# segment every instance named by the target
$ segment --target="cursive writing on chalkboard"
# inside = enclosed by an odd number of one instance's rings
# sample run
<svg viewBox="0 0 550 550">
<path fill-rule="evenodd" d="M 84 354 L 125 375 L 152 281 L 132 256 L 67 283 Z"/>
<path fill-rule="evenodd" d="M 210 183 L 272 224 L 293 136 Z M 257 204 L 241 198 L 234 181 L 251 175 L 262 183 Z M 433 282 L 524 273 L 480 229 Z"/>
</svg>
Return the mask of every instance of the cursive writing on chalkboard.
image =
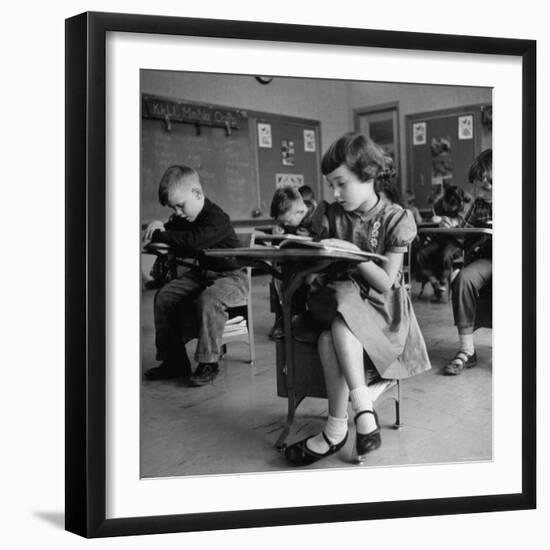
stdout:
<svg viewBox="0 0 550 550">
<path fill-rule="evenodd" d="M 157 97 L 143 95 L 143 117 L 178 122 L 220 127 L 228 127 L 232 129 L 239 129 L 239 124 L 248 117 L 244 111 L 226 109 L 205 105 L 200 105 L 175 101 Z"/>
</svg>

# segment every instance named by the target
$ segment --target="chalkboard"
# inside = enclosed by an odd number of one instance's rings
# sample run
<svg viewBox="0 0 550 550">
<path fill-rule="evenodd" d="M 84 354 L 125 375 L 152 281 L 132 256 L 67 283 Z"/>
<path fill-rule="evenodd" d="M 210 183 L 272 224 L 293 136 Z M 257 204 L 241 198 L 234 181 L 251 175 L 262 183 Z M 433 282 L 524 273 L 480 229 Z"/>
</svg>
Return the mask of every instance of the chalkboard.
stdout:
<svg viewBox="0 0 550 550">
<path fill-rule="evenodd" d="M 141 161 L 141 219 L 143 223 L 155 219 L 165 220 L 171 212 L 158 203 L 158 184 L 165 170 L 173 164 L 185 164 L 195 169 L 199 174 L 206 196 L 229 214 L 232 220 L 252 219 L 259 204 L 258 182 L 254 152 L 254 140 L 250 137 L 251 126 L 246 112 L 241 111 L 154 98 L 144 95 L 142 100 Z"/>
</svg>

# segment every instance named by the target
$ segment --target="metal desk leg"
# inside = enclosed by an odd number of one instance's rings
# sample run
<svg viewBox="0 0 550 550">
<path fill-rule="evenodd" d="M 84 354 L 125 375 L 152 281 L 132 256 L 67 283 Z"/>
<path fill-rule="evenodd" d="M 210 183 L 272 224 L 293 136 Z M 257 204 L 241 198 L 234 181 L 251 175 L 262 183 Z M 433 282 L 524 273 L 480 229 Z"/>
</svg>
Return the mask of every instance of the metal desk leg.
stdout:
<svg viewBox="0 0 550 550">
<path fill-rule="evenodd" d="M 395 402 L 395 408 L 396 418 L 395 422 L 393 426 L 394 429 L 401 429 L 403 426 L 400 421 L 400 405 L 402 396 L 401 393 L 401 389 L 400 380 L 396 380 L 396 397 L 394 398 Z"/>
<path fill-rule="evenodd" d="M 284 370 L 287 392 L 287 418 L 283 429 L 275 445 L 278 450 L 282 452 L 286 447 L 286 438 L 287 438 L 294 420 L 295 410 L 303 398 L 298 400 L 295 394 L 294 381 L 294 361 L 292 335 L 291 303 L 294 292 L 283 292 L 282 304 L 283 316 L 284 340 L 285 359 L 284 362 Z"/>
<path fill-rule="evenodd" d="M 287 418 L 284 426 L 275 444 L 276 449 L 281 452 L 285 450 L 287 445 L 286 440 L 290 432 L 291 427 L 294 420 L 295 412 L 297 408 L 304 398 L 303 395 L 300 399 L 296 400 L 296 396 L 293 394 L 289 394 L 287 402 L 288 403 L 287 414 Z"/>
</svg>

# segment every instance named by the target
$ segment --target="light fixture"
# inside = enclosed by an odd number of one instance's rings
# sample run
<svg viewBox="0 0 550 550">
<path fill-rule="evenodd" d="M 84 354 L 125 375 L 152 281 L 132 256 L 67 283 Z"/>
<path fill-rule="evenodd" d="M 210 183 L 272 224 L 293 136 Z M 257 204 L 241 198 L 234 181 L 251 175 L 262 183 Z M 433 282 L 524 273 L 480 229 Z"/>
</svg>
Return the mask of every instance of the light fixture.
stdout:
<svg viewBox="0 0 550 550">
<path fill-rule="evenodd" d="M 273 77 L 267 76 L 255 76 L 255 79 L 260 83 L 264 85 L 266 85 L 270 83 L 273 79 Z"/>
</svg>

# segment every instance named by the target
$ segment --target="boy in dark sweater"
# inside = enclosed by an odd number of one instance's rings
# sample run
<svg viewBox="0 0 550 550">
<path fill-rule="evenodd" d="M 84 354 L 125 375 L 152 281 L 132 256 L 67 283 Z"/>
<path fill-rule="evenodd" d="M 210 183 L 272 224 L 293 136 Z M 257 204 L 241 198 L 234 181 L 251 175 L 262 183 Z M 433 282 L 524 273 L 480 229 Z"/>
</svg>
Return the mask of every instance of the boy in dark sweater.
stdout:
<svg viewBox="0 0 550 550">
<path fill-rule="evenodd" d="M 228 215 L 220 208 L 205 197 L 197 172 L 188 166 L 172 166 L 166 170 L 159 184 L 159 202 L 173 210 L 174 214 L 166 224 L 159 221 L 152 222 L 143 233 L 143 243 L 165 243 L 172 247 L 177 257 L 198 258 L 197 265 L 166 284 L 155 294 L 154 311 L 157 357 L 161 364 L 148 370 L 145 374 L 146 380 L 157 380 L 183 377 L 190 385 L 201 386 L 213 380 L 219 372 L 218 360 L 221 354 L 221 342 L 225 324 L 228 318 L 227 308 L 242 304 L 248 294 L 248 281 L 245 269 L 239 268 L 233 260 L 221 258 L 208 259 L 201 256 L 200 252 L 207 248 L 234 248 L 240 245 Z M 199 365 L 193 375 L 184 344 L 194 338 L 198 338 L 195 357 Z"/>
</svg>

